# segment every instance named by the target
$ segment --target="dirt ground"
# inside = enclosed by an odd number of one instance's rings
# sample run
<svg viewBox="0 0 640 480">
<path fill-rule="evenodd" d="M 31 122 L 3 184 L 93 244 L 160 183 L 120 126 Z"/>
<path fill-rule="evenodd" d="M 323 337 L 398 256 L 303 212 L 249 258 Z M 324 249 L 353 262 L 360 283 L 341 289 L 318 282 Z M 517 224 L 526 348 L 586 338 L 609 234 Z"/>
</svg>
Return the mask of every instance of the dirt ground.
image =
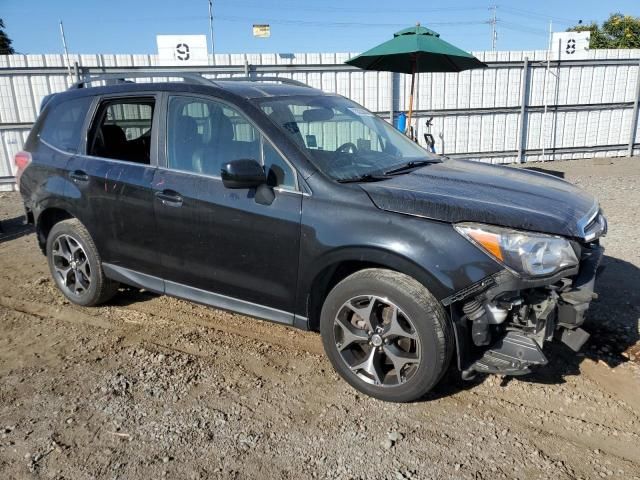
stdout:
<svg viewBox="0 0 640 480">
<path fill-rule="evenodd" d="M 581 354 L 575 356 L 561 345 L 552 345 L 550 366 L 521 378 L 484 377 L 471 382 L 460 381 L 453 372 L 423 401 L 405 405 L 387 404 L 362 396 L 338 378 L 323 355 L 319 336 L 170 298 L 133 290 L 122 291 L 106 307 L 82 309 L 67 302 L 54 286 L 32 231 L 22 226 L 19 194 L 0 193 L 0 217 L 5 233 L 0 235 L 0 479 L 313 478 L 421 479 L 426 478 L 492 479 L 497 478 L 609 478 L 640 479 L 640 324 L 640 158 L 613 160 L 588 160 L 528 165 L 566 178 L 598 196 L 610 221 L 610 232 L 603 242 L 606 248 L 605 269 L 596 288 L 601 297 L 593 304 L 586 327 L 593 335 Z"/>
</svg>

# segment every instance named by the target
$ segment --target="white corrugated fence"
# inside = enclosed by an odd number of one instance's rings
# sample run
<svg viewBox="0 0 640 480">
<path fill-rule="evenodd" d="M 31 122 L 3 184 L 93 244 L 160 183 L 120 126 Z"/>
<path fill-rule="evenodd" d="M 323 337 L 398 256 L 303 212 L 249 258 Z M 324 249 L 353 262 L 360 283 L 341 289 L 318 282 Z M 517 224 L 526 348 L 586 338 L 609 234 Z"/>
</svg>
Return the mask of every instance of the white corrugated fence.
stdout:
<svg viewBox="0 0 640 480">
<path fill-rule="evenodd" d="M 417 79 L 416 115 L 419 141 L 424 144 L 426 118 L 434 117 L 431 132 L 435 138 L 437 153 L 495 163 L 627 155 L 640 153 L 638 106 L 640 91 L 640 50 L 591 50 L 587 60 L 551 61 L 547 72 L 547 51 L 473 52 L 490 68 L 456 73 L 420 74 Z M 295 53 L 291 54 L 217 54 L 206 67 L 161 67 L 156 55 L 70 55 L 70 63 L 77 66 L 69 77 L 65 58 L 61 55 L 22 55 L 0 56 L 0 134 L 3 138 L 0 153 L 0 178 L 6 187 L 11 188 L 14 154 L 22 148 L 43 96 L 64 90 L 79 76 L 104 72 L 175 70 L 201 72 L 211 79 L 233 76 L 282 76 L 301 81 L 317 88 L 347 96 L 387 119 L 408 108 L 409 76 L 384 72 L 364 72 L 343 64 L 353 53 Z"/>
</svg>

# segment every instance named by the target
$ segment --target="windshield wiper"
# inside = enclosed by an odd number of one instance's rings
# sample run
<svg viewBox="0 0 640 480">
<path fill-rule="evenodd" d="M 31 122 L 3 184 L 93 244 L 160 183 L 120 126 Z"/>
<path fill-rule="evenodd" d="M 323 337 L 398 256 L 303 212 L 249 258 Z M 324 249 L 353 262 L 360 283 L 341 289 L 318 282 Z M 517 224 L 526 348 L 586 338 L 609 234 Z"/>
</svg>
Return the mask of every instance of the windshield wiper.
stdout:
<svg viewBox="0 0 640 480">
<path fill-rule="evenodd" d="M 350 178 L 336 180 L 340 183 L 351 183 L 368 182 L 372 182 L 384 180 L 390 177 L 384 175 L 366 174 Z"/>
<path fill-rule="evenodd" d="M 411 169 L 433 163 L 438 163 L 438 160 L 418 160 L 414 161 L 410 161 L 388 170 L 383 173 L 386 175 L 391 175 L 395 174 L 402 173 Z"/>
</svg>

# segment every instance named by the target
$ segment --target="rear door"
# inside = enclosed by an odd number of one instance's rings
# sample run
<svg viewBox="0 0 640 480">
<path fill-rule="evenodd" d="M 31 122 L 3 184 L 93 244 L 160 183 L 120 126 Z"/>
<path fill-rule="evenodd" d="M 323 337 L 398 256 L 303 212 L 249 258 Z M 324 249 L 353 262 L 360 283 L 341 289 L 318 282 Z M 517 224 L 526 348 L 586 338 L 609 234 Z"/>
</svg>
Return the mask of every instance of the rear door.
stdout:
<svg viewBox="0 0 640 480">
<path fill-rule="evenodd" d="M 300 235 L 300 222 L 302 195 L 297 186 L 297 173 L 253 124 L 235 107 L 212 98 L 175 95 L 169 97 L 166 118 L 166 164 L 158 169 L 154 183 L 156 195 L 155 209 L 159 235 L 159 250 L 167 293 L 176 295 L 291 324 L 297 275 Z M 220 167 L 224 162 L 249 158 L 262 162 L 275 194 L 275 200 L 269 205 L 257 203 L 254 189 L 226 189 L 220 178 Z"/>
<path fill-rule="evenodd" d="M 88 127 L 83 154 L 72 158 L 67 167 L 68 173 L 74 185 L 81 216 L 95 241 L 103 262 L 152 275 L 156 274 L 158 265 L 154 242 L 156 234 L 153 206 L 152 180 L 157 166 L 157 95 L 136 93 L 130 96 L 104 96 L 96 100 Z"/>
</svg>

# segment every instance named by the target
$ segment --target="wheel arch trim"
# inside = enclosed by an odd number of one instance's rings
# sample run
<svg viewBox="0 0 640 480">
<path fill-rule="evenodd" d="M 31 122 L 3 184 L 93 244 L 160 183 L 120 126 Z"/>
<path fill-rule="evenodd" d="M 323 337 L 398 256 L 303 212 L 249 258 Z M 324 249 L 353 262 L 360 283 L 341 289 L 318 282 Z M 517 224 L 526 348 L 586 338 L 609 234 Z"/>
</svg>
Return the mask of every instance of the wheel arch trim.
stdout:
<svg viewBox="0 0 640 480">
<path fill-rule="evenodd" d="M 343 265 L 360 265 L 361 267 L 354 270 L 348 269 L 348 275 L 365 268 L 384 268 L 402 273 L 413 278 L 424 286 L 439 300 L 447 296 L 449 290 L 427 268 L 404 256 L 392 251 L 377 247 L 366 246 L 339 247 L 325 253 L 302 272 L 298 285 L 298 291 L 296 305 L 296 311 L 308 318 L 310 327 L 314 328 L 317 318 L 316 311 L 317 305 L 311 304 L 324 298 L 332 285 L 332 279 L 336 271 Z"/>
</svg>

